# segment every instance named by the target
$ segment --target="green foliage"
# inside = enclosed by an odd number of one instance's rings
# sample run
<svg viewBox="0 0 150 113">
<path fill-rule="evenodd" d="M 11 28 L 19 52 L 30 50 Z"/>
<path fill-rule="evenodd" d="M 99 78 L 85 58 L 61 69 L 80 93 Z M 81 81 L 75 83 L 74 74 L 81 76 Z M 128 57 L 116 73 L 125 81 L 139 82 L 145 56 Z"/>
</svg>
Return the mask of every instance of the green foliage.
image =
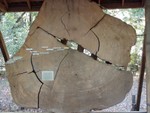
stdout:
<svg viewBox="0 0 150 113">
<path fill-rule="evenodd" d="M 33 20 L 33 18 L 31 21 L 30 16 L 32 17 L 32 18 L 36 16 L 37 13 L 25 13 L 21 12 L 23 13 L 6 13 L 2 15 L 1 16 L 0 23 L 1 27 L 0 25 L 0 31 L 2 32 L 4 39 L 5 40 L 8 51 L 11 56 L 15 54 L 23 44 L 25 40 L 25 38 L 26 38 L 29 31 L 29 28 Z"/>
</svg>

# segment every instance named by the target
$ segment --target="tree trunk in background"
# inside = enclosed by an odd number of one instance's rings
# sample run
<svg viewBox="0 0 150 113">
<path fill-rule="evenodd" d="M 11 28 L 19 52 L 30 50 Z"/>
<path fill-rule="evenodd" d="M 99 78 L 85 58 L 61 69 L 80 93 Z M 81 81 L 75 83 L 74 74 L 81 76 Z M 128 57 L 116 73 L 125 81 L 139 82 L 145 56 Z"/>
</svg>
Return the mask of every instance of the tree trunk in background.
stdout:
<svg viewBox="0 0 150 113">
<path fill-rule="evenodd" d="M 88 112 L 93 109 L 103 109 L 114 105 L 122 101 L 131 88 L 133 81 L 132 82 L 133 77 L 131 73 L 125 70 L 130 60 L 130 52 L 131 48 L 135 43 L 136 37 L 135 30 L 130 26 L 120 20 L 110 16 L 104 13 L 97 4 L 88 0 L 45 0 L 37 18 L 31 27 L 30 31 L 25 43 L 17 54 L 7 64 L 8 79 L 10 84 L 12 95 L 15 102 L 19 105 L 25 107 L 38 107 L 51 110 L 50 111 L 57 113 Z M 72 44 L 77 49 L 73 50 Z M 70 41 L 74 41 L 74 43 L 70 43 Z"/>
</svg>

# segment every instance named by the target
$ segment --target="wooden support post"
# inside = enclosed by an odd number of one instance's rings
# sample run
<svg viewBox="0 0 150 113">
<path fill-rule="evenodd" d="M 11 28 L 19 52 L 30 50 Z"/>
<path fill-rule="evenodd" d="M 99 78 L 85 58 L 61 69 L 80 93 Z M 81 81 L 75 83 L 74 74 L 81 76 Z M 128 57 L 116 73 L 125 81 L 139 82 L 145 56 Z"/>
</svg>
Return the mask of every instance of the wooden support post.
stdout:
<svg viewBox="0 0 150 113">
<path fill-rule="evenodd" d="M 139 80 L 138 93 L 137 98 L 136 109 L 135 107 L 136 111 L 139 111 L 140 109 L 141 96 L 142 92 L 142 88 L 144 79 L 145 67 L 146 58 L 145 47 L 145 41 L 146 37 L 145 39 L 146 36 L 144 36 L 143 47 L 142 59 L 141 64 L 141 68 Z"/>
<path fill-rule="evenodd" d="M 3 0 L 4 3 L 7 9 L 8 9 L 8 5 L 7 0 Z"/>
<path fill-rule="evenodd" d="M 0 11 L 5 12 L 7 11 L 7 8 L 5 6 L 5 4 L 4 6 L 1 2 L 0 5 Z"/>
<path fill-rule="evenodd" d="M 27 0 L 27 4 L 29 9 L 31 9 L 31 7 L 30 0 Z"/>
<path fill-rule="evenodd" d="M 145 2 L 145 0 L 142 0 L 142 5 L 144 8 Z"/>
<path fill-rule="evenodd" d="M 101 0 L 98 0 L 98 4 L 101 4 Z"/>
<path fill-rule="evenodd" d="M 150 0 L 146 0 L 145 6 L 145 10 L 146 24 L 146 79 L 147 81 L 146 80 L 147 84 L 147 109 L 148 113 L 150 113 Z"/>
<path fill-rule="evenodd" d="M 0 31 L 0 46 L 2 53 L 4 57 L 5 62 L 7 62 L 9 59 L 9 55 L 7 51 L 7 49 L 5 43 L 3 39 L 3 37 Z"/>
<path fill-rule="evenodd" d="M 124 5 L 125 1 L 123 0 L 122 1 L 122 8 Z"/>
</svg>

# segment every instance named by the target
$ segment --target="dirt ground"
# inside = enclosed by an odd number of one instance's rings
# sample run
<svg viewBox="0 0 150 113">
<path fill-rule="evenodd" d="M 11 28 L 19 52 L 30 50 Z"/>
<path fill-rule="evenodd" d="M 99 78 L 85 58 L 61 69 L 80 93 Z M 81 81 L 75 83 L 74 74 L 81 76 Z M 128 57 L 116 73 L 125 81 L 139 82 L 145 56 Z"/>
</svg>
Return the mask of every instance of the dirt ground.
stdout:
<svg viewBox="0 0 150 113">
<path fill-rule="evenodd" d="M 44 112 L 44 110 L 38 109 L 32 109 L 22 108 L 18 106 L 13 102 L 10 91 L 9 84 L 6 77 L 0 77 L 0 92 L 1 90 L 0 95 L 0 112 Z M 119 111 L 126 112 L 131 111 L 132 101 L 132 95 L 136 95 L 137 93 L 138 80 L 135 76 L 133 86 L 131 90 L 127 95 L 123 102 L 121 102 L 121 103 L 107 109 L 105 109 L 99 112 L 121 112 Z M 146 111 L 146 83 L 144 82 L 142 94 L 141 107 L 141 111 Z"/>
</svg>

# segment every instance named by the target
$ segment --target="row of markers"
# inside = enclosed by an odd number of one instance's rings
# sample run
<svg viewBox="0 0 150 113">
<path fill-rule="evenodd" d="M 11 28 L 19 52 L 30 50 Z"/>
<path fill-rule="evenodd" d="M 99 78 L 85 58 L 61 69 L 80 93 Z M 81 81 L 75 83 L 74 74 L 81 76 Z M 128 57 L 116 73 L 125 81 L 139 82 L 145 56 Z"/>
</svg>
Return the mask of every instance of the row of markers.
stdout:
<svg viewBox="0 0 150 113">
<path fill-rule="evenodd" d="M 48 51 L 59 51 L 68 50 L 70 49 L 78 51 L 86 55 L 99 62 L 105 64 L 110 65 L 114 67 L 119 70 L 124 71 L 122 70 L 126 70 L 124 66 L 121 66 L 113 64 L 111 62 L 104 60 L 100 58 L 96 55 L 92 53 L 88 50 L 84 48 L 80 45 L 76 43 L 73 41 L 68 40 L 64 39 L 57 39 L 59 42 L 67 46 L 68 47 L 56 47 L 50 48 L 46 46 L 41 47 L 42 49 L 46 49 L 47 52 L 41 52 L 35 51 L 31 48 L 26 48 L 26 50 L 31 52 L 33 56 L 34 55 L 45 55 L 51 53 Z"/>
<path fill-rule="evenodd" d="M 31 52 L 33 56 L 34 55 L 45 55 L 51 53 L 48 51 L 59 51 L 68 50 L 70 48 L 68 47 L 57 47 L 49 48 L 46 46 L 44 46 L 41 48 L 46 50 L 46 52 L 39 52 L 32 49 L 34 48 L 26 48 L 26 50 Z"/>
</svg>

